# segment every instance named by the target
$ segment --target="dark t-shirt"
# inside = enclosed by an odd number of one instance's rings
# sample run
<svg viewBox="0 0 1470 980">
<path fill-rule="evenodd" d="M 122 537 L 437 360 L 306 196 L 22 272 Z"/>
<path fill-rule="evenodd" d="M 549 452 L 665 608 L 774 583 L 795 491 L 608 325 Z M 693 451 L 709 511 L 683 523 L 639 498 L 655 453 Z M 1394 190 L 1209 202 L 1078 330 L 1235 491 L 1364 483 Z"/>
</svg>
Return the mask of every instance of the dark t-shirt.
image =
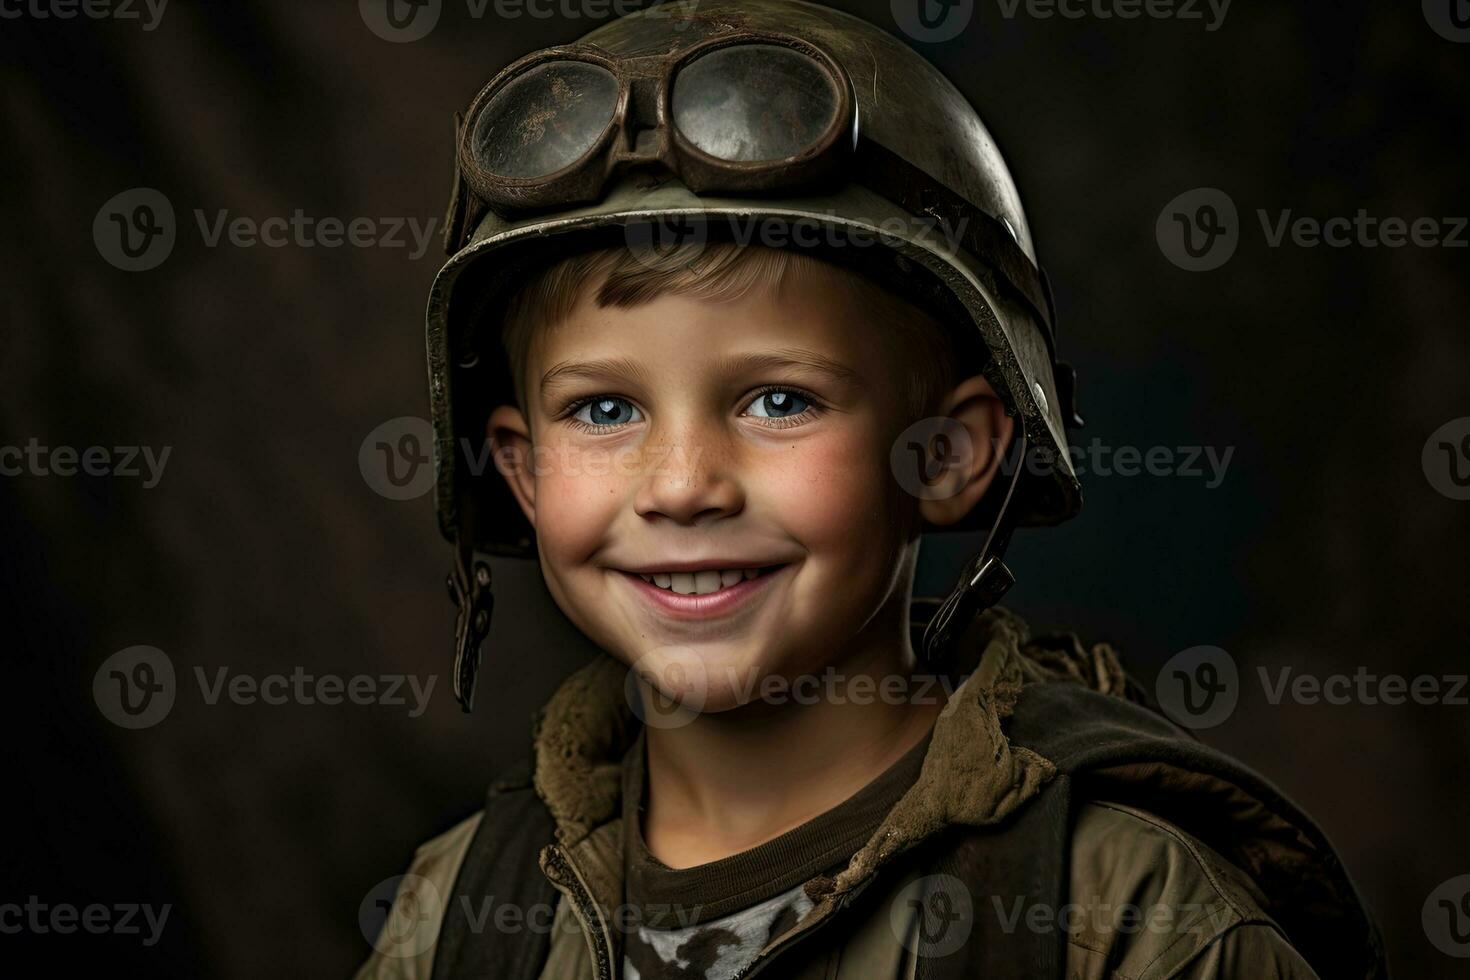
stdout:
<svg viewBox="0 0 1470 980">
<path fill-rule="evenodd" d="M 629 980 L 727 980 L 749 963 L 763 947 L 795 925 L 814 905 L 801 886 L 821 874 L 836 875 L 872 836 L 895 803 L 917 779 L 932 733 L 857 793 L 830 810 L 766 843 L 732 856 L 687 869 L 670 869 L 648 852 L 642 829 L 647 780 L 645 739 L 641 732 L 623 762 L 624 894 L 635 923 L 625 937 L 624 976 Z"/>
</svg>

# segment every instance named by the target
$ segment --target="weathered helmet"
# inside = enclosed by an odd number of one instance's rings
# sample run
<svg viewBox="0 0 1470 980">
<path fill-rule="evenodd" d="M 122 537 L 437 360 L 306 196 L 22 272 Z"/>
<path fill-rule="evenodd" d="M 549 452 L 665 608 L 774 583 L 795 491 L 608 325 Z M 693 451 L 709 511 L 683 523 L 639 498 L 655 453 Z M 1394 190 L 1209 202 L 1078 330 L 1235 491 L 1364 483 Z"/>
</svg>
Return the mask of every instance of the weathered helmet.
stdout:
<svg viewBox="0 0 1470 980">
<path fill-rule="evenodd" d="M 491 603 L 489 566 L 474 555 L 534 556 L 534 536 L 501 476 L 478 454 L 458 450 L 481 442 L 490 409 L 514 400 L 511 375 L 498 339 L 500 314 L 510 294 L 536 268 L 578 249 L 609 246 L 649 248 L 721 238 L 733 228 L 801 224 L 827 233 L 810 246 L 832 260 L 854 265 L 938 316 L 958 337 L 957 351 L 987 376 L 1019 424 L 1021 460 L 962 528 L 991 527 L 986 549 L 970 567 L 931 630 L 933 640 L 1000 596 L 1011 580 L 998 559 L 1011 525 L 1060 523 L 1080 509 L 1080 487 L 1066 451 L 1065 427 L 1075 424 L 1072 371 L 1056 360 L 1053 303 L 1012 178 L 988 131 L 961 93 L 921 56 L 887 33 L 852 15 L 795 0 L 683 0 L 654 6 L 605 24 L 575 43 L 533 53 L 496 74 L 457 121 L 456 175 L 444 233 L 449 260 L 435 278 L 427 308 L 427 343 L 440 529 L 458 548 L 450 592 L 459 607 L 455 691 L 467 711 Z"/>
</svg>

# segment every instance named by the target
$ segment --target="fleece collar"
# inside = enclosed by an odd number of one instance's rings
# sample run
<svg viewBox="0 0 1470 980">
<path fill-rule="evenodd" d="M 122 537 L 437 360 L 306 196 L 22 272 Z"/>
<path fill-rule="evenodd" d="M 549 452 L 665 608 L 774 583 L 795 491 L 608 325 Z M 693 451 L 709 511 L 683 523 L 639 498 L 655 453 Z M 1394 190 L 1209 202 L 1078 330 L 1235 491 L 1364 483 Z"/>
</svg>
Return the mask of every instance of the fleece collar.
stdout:
<svg viewBox="0 0 1470 980">
<path fill-rule="evenodd" d="M 970 653 L 953 671 L 963 678 L 937 722 L 918 778 L 844 872 L 830 884 L 839 893 L 862 881 L 881 864 L 951 824 L 983 826 L 999 823 L 1036 793 L 1056 772 L 1052 763 L 1026 748 L 1011 745 L 1002 730 L 1002 720 L 1010 714 L 1024 682 L 1041 678 L 1034 663 L 1021 652 L 1028 639 L 1024 622 L 1004 610 L 993 610 L 978 619 L 960 648 Z M 538 719 L 534 738 L 536 790 L 555 819 L 557 840 L 565 847 L 575 847 L 597 828 L 621 816 L 622 759 L 637 737 L 639 724 L 624 696 L 627 668 L 608 654 L 603 654 L 568 678 L 551 698 Z"/>
</svg>

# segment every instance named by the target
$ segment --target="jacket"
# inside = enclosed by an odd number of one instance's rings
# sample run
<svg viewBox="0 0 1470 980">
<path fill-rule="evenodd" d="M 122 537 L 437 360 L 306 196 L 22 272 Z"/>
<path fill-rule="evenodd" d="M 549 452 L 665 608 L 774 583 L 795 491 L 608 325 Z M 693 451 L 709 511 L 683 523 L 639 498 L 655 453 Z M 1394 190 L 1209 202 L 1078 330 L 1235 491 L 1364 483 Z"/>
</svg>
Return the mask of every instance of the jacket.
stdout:
<svg viewBox="0 0 1470 980">
<path fill-rule="evenodd" d="M 825 980 L 973 977 L 1159 980 L 1166 978 L 1381 978 L 1387 975 L 1379 932 L 1325 836 L 1301 811 L 1252 770 L 1204 746 L 1147 706 L 1106 645 L 1087 649 L 1071 636 L 1033 639 L 1018 616 L 991 609 L 972 626 L 958 670 L 963 678 L 937 722 L 918 778 L 840 874 L 805 883 L 814 906 L 792 929 L 772 940 L 740 975 Z M 622 975 L 618 909 L 622 900 L 621 762 L 638 726 L 622 696 L 626 668 L 605 654 L 566 680 L 541 713 L 534 734 L 534 769 L 493 785 L 484 810 L 419 848 L 399 890 L 413 908 L 411 944 L 380 941 L 358 979 L 493 977 L 497 980 L 611 980 Z"/>
</svg>

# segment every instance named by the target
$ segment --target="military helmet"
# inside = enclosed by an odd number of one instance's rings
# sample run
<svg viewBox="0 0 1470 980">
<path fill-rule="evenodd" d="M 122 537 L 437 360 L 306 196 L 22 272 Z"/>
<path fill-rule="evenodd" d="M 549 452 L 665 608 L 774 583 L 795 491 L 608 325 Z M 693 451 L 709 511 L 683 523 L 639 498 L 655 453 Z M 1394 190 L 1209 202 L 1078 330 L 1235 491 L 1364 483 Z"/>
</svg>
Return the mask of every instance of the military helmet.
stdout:
<svg viewBox="0 0 1470 980">
<path fill-rule="evenodd" d="M 449 259 L 433 282 L 427 310 L 427 342 L 439 525 L 459 555 L 449 588 L 459 610 L 455 691 L 467 710 L 490 609 L 490 567 L 475 555 L 534 556 L 534 535 L 503 479 L 468 447 L 483 440 L 489 411 L 514 399 L 511 372 L 497 334 L 506 302 L 533 271 L 580 249 L 615 247 L 650 250 L 739 237 L 741 228 L 821 229 L 803 248 L 859 270 L 933 314 L 953 332 L 959 357 L 987 376 L 1018 423 L 1022 460 L 959 530 L 990 526 L 991 538 L 948 605 L 986 592 L 981 571 L 996 566 L 1010 526 L 1060 523 L 1080 510 L 1080 487 L 1065 447 L 1075 418 L 1072 371 L 1056 359 L 1055 308 L 1014 183 L 990 133 L 962 94 L 929 62 L 891 35 L 856 16 L 797 0 L 683 0 L 653 6 L 605 24 L 574 43 L 534 52 L 497 73 L 456 120 L 456 173 L 443 235 Z"/>
</svg>

